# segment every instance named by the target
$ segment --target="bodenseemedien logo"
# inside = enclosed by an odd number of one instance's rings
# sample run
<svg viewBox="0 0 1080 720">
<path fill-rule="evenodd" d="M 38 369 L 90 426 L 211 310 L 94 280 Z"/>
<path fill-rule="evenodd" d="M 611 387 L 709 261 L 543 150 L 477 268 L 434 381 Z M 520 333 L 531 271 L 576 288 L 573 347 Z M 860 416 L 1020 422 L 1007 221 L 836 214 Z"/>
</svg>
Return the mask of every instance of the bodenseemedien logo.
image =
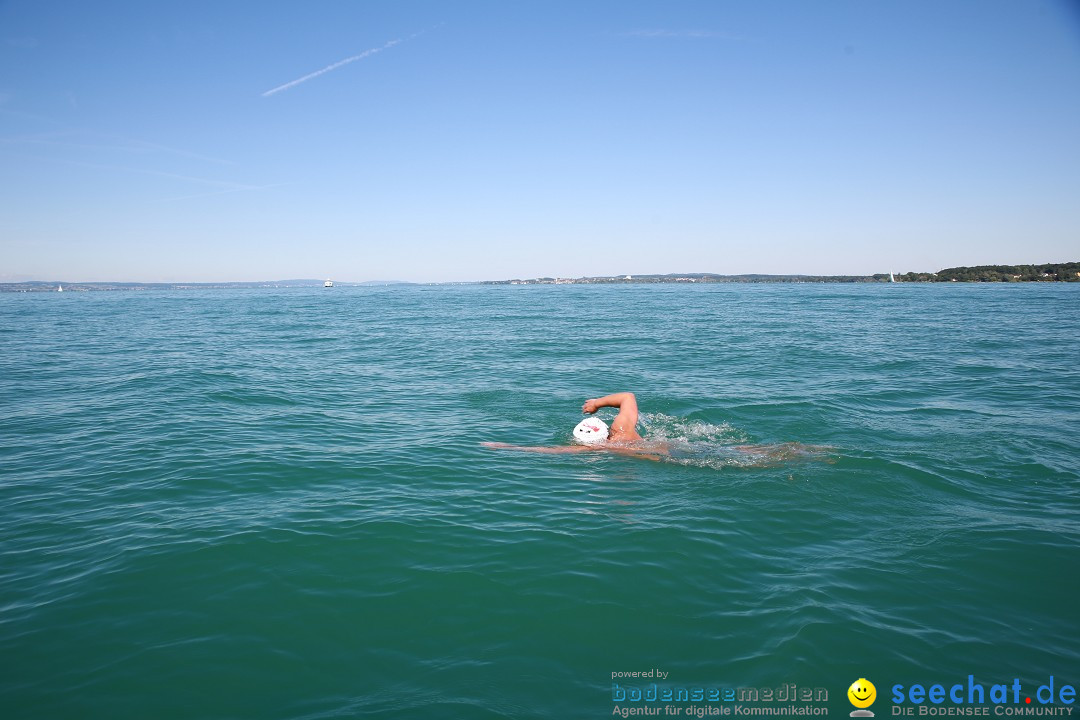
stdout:
<svg viewBox="0 0 1080 720">
<path fill-rule="evenodd" d="M 871 682 L 864 678 L 858 678 L 849 688 L 847 693 L 849 700 L 856 709 L 850 713 L 850 717 L 874 717 L 874 713 L 866 708 L 870 707 L 874 702 L 876 698 L 876 688 Z"/>
</svg>

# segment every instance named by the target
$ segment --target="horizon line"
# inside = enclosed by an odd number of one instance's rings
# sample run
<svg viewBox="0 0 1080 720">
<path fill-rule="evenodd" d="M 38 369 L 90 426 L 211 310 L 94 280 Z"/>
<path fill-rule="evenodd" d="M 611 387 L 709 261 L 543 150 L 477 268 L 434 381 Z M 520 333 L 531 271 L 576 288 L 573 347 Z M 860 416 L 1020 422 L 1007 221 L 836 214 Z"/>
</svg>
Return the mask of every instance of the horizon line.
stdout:
<svg viewBox="0 0 1080 720">
<path fill-rule="evenodd" d="M 1080 264 L 1080 260 L 1057 262 L 1027 263 L 1003 263 L 953 266 L 934 271 L 890 271 L 867 273 L 775 273 L 747 272 L 738 273 L 692 272 L 648 273 L 618 273 L 594 275 L 544 275 L 528 277 L 511 277 L 499 279 L 447 280 L 435 281 L 411 280 L 333 280 L 334 284 L 351 285 L 374 284 L 443 284 L 494 283 L 534 280 L 579 280 L 602 279 L 632 282 L 638 278 L 699 277 L 735 278 L 740 277 L 803 277 L 826 278 L 871 278 L 877 276 L 914 274 L 923 275 L 935 275 L 948 270 L 1007 267 L 1014 268 Z M 59 279 L 43 280 L 38 279 L 0 280 L 0 285 L 46 285 L 67 283 L 73 285 L 221 285 L 300 284 L 322 284 L 324 280 L 313 278 L 285 278 L 268 280 L 82 280 Z"/>
</svg>

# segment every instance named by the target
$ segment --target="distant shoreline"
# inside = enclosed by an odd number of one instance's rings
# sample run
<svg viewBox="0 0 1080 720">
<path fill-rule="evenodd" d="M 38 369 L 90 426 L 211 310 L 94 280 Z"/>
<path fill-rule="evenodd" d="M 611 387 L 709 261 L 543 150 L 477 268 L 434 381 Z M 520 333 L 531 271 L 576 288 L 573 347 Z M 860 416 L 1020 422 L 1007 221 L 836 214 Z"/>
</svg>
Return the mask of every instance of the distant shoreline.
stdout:
<svg viewBox="0 0 1080 720">
<path fill-rule="evenodd" d="M 933 273 L 920 273 L 857 275 L 781 275 L 759 274 L 724 275 L 705 273 L 593 276 L 573 278 L 541 277 L 537 278 L 434 283 L 416 283 L 392 281 L 335 282 L 336 287 L 378 287 L 408 285 L 491 285 L 644 284 L 787 283 L 892 283 L 983 282 L 1080 282 L 1080 262 L 1034 265 L 999 265 L 949 268 Z M 66 291 L 106 291 L 247 289 L 310 287 L 323 287 L 323 280 L 298 279 L 292 280 L 249 282 L 183 283 L 29 281 L 13 283 L 0 283 L 0 292 L 55 292 L 61 287 Z"/>
</svg>

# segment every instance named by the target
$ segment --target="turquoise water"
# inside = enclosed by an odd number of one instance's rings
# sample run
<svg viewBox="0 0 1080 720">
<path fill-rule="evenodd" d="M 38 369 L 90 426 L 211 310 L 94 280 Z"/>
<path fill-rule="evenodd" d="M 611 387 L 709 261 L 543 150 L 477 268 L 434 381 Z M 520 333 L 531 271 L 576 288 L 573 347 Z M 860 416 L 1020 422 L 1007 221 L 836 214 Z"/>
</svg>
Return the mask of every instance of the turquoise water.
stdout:
<svg viewBox="0 0 1080 720">
<path fill-rule="evenodd" d="M 1020 285 L 462 286 L 0 295 L 0 717 L 11 718 L 611 718 L 613 672 L 661 668 L 673 685 L 826 687 L 831 717 L 847 717 L 847 685 L 864 676 L 878 685 L 877 717 L 887 716 L 890 685 L 962 681 L 1080 684 L 1080 470 L 1080 286 Z M 677 457 L 660 462 L 603 454 L 549 455 L 489 450 L 481 442 L 566 445 L 584 399 L 624 389 L 638 395 L 644 435 L 678 445 Z M 762 462 L 731 447 L 793 442 L 829 447 L 817 455 Z"/>
</svg>

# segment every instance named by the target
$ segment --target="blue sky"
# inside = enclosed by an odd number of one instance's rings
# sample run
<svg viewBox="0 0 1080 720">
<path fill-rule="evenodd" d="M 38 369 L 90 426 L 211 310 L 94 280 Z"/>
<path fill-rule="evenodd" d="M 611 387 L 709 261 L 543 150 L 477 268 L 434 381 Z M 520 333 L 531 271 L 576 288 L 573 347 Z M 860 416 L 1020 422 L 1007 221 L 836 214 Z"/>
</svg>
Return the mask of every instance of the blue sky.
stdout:
<svg viewBox="0 0 1080 720">
<path fill-rule="evenodd" d="M 210 281 L 332 277 L 339 280 L 443 281 L 657 272 L 864 273 L 937 269 L 964 264 L 1060 262 L 1080 259 L 1080 13 L 1074 0 L 779 2 L 279 2 L 70 2 L 0 1 L 0 280 Z"/>
</svg>

